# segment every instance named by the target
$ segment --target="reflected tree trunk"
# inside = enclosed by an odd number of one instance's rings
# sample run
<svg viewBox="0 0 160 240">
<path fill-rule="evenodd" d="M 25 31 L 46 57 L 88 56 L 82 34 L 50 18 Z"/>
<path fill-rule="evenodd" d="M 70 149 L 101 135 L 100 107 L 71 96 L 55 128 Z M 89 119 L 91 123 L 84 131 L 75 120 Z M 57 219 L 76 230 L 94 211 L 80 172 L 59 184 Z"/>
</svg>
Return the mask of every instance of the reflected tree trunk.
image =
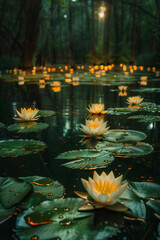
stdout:
<svg viewBox="0 0 160 240">
<path fill-rule="evenodd" d="M 109 51 L 110 35 L 110 28 L 111 12 L 111 0 L 107 0 L 109 1 L 106 4 L 105 2 L 106 10 L 105 18 L 104 22 L 105 20 L 104 25 L 104 39 L 103 43 L 104 59 L 104 63 L 108 64 L 109 62 Z"/>
<path fill-rule="evenodd" d="M 40 17 L 41 6 L 42 0 L 28 0 L 30 1 L 26 1 L 27 6 L 25 16 L 25 37 L 23 45 L 23 49 L 21 58 L 20 63 L 20 67 L 23 68 L 29 68 L 33 66 L 32 62 L 34 53 L 35 53 L 35 49 L 37 48 L 37 41 L 39 33 L 39 29 Z"/>
</svg>

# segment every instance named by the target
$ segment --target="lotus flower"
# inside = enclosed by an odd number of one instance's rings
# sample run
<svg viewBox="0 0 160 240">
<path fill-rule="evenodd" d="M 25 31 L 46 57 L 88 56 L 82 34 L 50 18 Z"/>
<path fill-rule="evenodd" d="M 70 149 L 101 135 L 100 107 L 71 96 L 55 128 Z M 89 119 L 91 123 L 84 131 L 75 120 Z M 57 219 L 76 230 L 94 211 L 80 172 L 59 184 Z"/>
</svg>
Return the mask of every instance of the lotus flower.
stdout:
<svg viewBox="0 0 160 240">
<path fill-rule="evenodd" d="M 15 120 L 22 121 L 34 121 L 38 120 L 39 116 L 36 116 L 39 110 L 38 109 L 34 109 L 34 110 L 30 108 L 26 109 L 27 108 L 21 108 L 21 112 L 20 112 L 17 110 L 16 109 L 17 115 L 20 117 L 18 118 L 14 118 Z"/>
<path fill-rule="evenodd" d="M 82 178 L 81 180 L 85 189 L 87 190 L 87 193 L 76 191 L 75 192 L 77 195 L 86 200 L 93 199 L 89 202 L 92 204 L 80 209 L 81 210 L 90 210 L 94 208 L 104 208 L 102 207 L 115 211 L 125 211 L 128 209 L 123 204 L 129 200 L 122 198 L 121 197 L 122 193 L 124 192 L 128 184 L 128 183 L 121 185 L 121 180 L 122 182 L 123 175 L 119 176 L 120 177 L 115 178 L 114 173 L 111 171 L 108 175 L 104 172 L 103 171 L 101 175 L 98 175 L 96 171 L 94 171 L 93 178 L 93 179 L 89 177 L 88 181 Z"/>
<path fill-rule="evenodd" d="M 132 97 L 128 97 L 127 102 L 127 103 L 132 105 L 136 105 L 140 104 L 143 100 L 144 99 L 139 96 L 134 96 Z"/>
<path fill-rule="evenodd" d="M 85 121 L 86 125 L 81 124 L 81 128 L 80 129 L 85 133 L 84 137 L 92 137 L 99 138 L 99 136 L 100 136 L 106 132 L 109 128 L 110 127 L 106 128 L 107 122 L 105 122 L 102 120 L 99 121 L 97 117 L 95 120 L 87 120 Z"/>
<path fill-rule="evenodd" d="M 87 109 L 90 113 L 95 114 L 103 114 L 107 112 L 108 111 L 104 111 L 104 104 L 91 104 Z"/>
<path fill-rule="evenodd" d="M 126 91 L 127 90 L 127 86 L 118 86 L 118 89 L 121 91 Z"/>
</svg>

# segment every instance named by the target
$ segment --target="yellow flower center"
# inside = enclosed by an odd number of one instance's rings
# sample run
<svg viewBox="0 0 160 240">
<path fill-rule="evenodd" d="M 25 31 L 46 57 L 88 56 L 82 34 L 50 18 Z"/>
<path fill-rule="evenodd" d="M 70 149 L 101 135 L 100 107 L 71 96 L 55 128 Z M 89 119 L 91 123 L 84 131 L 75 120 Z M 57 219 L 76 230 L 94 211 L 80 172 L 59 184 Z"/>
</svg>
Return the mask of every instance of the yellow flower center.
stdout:
<svg viewBox="0 0 160 240">
<path fill-rule="evenodd" d="M 88 126 L 90 128 L 91 127 L 95 129 L 99 127 L 99 124 L 94 122 L 92 123 Z"/>
<path fill-rule="evenodd" d="M 111 182 L 106 182 L 96 183 L 95 181 L 94 187 L 96 190 L 97 191 L 101 194 L 104 193 L 107 195 L 112 193 L 116 191 L 117 190 L 117 186 L 116 186 Z"/>
</svg>

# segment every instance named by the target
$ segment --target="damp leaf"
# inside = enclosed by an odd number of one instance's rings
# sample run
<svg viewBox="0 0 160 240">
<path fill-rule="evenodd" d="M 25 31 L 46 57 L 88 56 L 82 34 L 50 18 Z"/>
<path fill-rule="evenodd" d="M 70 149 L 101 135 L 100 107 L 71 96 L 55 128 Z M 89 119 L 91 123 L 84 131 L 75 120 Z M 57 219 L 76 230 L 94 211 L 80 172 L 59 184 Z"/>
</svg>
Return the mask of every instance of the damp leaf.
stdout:
<svg viewBox="0 0 160 240">
<path fill-rule="evenodd" d="M 46 147 L 45 143 L 41 141 L 23 139 L 13 140 L 15 139 L 10 139 L 8 140 L 4 140 L 0 141 L 0 156 L 3 157 L 16 157 L 26 155 L 33 153 L 36 153 L 45 149 Z"/>
<path fill-rule="evenodd" d="M 9 132 L 10 131 L 18 131 L 18 133 L 26 133 L 33 132 L 37 131 L 36 132 L 46 129 L 49 125 L 45 123 L 29 122 L 23 122 L 25 123 L 20 123 L 12 125 L 11 125 L 7 128 Z"/>
<path fill-rule="evenodd" d="M 74 158 L 74 161 L 72 161 L 62 164 L 62 166 L 64 166 L 75 169 L 87 169 L 89 170 L 98 168 L 105 167 L 114 160 L 114 157 L 109 153 L 105 151 L 100 151 L 84 149 L 85 150 L 76 150 L 63 153 L 58 156 L 57 159 L 66 159 L 73 160 Z"/>
<path fill-rule="evenodd" d="M 147 137 L 145 133 L 139 131 L 131 130 L 125 130 L 118 129 L 114 130 L 109 130 L 105 133 L 103 134 L 104 140 L 117 143 L 132 142 L 138 142 L 143 140 Z"/>
</svg>

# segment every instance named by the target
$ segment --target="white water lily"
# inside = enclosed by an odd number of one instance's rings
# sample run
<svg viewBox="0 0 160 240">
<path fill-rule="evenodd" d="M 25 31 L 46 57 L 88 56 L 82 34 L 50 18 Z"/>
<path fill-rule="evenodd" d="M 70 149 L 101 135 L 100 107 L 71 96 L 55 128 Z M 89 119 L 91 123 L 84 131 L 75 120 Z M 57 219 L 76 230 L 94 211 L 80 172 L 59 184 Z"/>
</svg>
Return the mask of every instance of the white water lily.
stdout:
<svg viewBox="0 0 160 240">
<path fill-rule="evenodd" d="M 18 118 L 14 118 L 15 120 L 22 121 L 34 121 L 38 120 L 39 116 L 36 116 L 39 111 L 38 109 L 34 109 L 34 110 L 30 108 L 26 109 L 27 108 L 21 108 L 21 112 L 20 112 L 17 110 L 16 109 L 17 115 L 20 117 Z"/>
<path fill-rule="evenodd" d="M 106 129 L 107 122 L 105 122 L 102 120 L 98 120 L 98 118 L 94 119 L 96 120 L 87 120 L 85 121 L 85 125 L 81 124 L 81 128 L 80 129 L 85 133 L 84 137 L 93 137 L 97 138 L 106 132 L 109 128 L 108 126 Z"/>
<path fill-rule="evenodd" d="M 91 104 L 87 109 L 90 113 L 95 114 L 104 114 L 108 112 L 104 110 L 104 104 Z"/>
<path fill-rule="evenodd" d="M 104 208 L 102 207 L 115 211 L 126 211 L 127 207 L 123 205 L 126 201 L 127 203 L 129 201 L 123 197 L 121 200 L 121 195 L 125 190 L 128 184 L 128 183 L 121 185 L 121 180 L 122 182 L 123 175 L 119 176 L 120 177 L 115 178 L 114 173 L 111 171 L 108 175 L 104 172 L 103 171 L 101 175 L 98 175 L 96 171 L 94 171 L 93 178 L 92 180 L 89 176 L 88 181 L 82 178 L 81 180 L 85 189 L 86 189 L 87 193 L 76 191 L 75 192 L 77 195 L 86 200 L 91 198 L 92 200 L 90 201 L 91 205 L 83 208 L 79 210 L 90 210 L 94 208 Z"/>
<path fill-rule="evenodd" d="M 118 89 L 121 91 L 126 91 L 127 90 L 127 86 L 125 86 L 121 85 L 123 86 L 118 86 Z"/>
<path fill-rule="evenodd" d="M 134 96 L 132 97 L 128 97 L 127 102 L 129 104 L 137 105 L 141 103 L 143 100 L 144 99 L 139 96 Z"/>
</svg>

